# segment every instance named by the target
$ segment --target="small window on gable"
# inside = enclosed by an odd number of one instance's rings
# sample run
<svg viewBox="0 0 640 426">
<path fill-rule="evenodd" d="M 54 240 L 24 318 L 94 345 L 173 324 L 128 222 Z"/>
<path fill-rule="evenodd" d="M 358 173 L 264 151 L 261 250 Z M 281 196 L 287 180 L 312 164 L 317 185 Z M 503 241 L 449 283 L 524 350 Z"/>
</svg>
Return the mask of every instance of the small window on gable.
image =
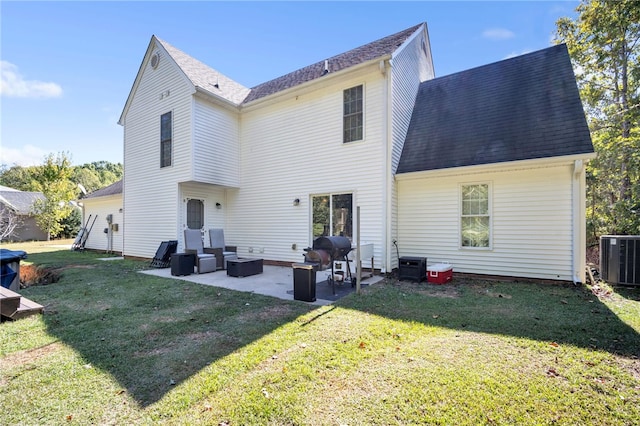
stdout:
<svg viewBox="0 0 640 426">
<path fill-rule="evenodd" d="M 172 113 L 168 112 L 161 116 L 161 130 L 160 153 L 161 156 L 160 161 L 160 168 L 171 166 L 172 164 Z"/>
<path fill-rule="evenodd" d="M 491 227 L 490 204 L 490 188 L 489 184 L 461 185 L 461 247 L 490 248 L 491 244 Z"/>
<path fill-rule="evenodd" d="M 363 85 L 360 85 L 343 91 L 343 142 L 346 143 L 363 139 Z"/>
<path fill-rule="evenodd" d="M 202 229 L 204 226 L 204 204 L 203 200 L 197 199 L 188 199 L 187 204 L 187 227 L 191 229 Z"/>
</svg>

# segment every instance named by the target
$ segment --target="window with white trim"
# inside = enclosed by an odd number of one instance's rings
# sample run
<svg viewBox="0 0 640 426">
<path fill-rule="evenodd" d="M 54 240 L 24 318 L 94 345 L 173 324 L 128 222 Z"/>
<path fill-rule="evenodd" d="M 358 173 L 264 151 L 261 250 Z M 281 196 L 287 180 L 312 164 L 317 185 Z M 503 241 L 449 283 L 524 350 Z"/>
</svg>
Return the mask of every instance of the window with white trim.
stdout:
<svg viewBox="0 0 640 426">
<path fill-rule="evenodd" d="M 487 182 L 483 184 L 477 184 L 461 185 L 461 217 L 460 221 L 461 239 L 461 247 L 490 248 L 491 242 L 490 186 Z"/>
<path fill-rule="evenodd" d="M 161 126 L 160 157 L 160 168 L 171 166 L 172 162 L 172 112 L 168 112 L 161 115 Z"/>
<path fill-rule="evenodd" d="M 346 143 L 361 140 L 363 139 L 363 84 L 343 91 L 343 142 Z"/>
<path fill-rule="evenodd" d="M 322 236 L 343 236 L 353 239 L 353 194 L 349 193 L 336 194 L 316 195 L 312 196 L 312 235 L 313 239 Z"/>
</svg>

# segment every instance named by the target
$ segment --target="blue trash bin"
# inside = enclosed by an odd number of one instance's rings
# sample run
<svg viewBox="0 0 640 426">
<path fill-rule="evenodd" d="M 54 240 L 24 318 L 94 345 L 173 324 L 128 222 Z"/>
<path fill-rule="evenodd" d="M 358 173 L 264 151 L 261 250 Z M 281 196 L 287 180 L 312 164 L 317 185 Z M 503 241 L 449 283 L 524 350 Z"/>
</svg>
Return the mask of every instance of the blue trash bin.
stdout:
<svg viewBox="0 0 640 426">
<path fill-rule="evenodd" d="M 27 253 L 20 250 L 16 250 L 0 249 L 0 285 L 5 288 L 9 289 L 13 291 L 18 291 L 20 287 L 19 278 L 20 261 L 27 258 Z"/>
</svg>

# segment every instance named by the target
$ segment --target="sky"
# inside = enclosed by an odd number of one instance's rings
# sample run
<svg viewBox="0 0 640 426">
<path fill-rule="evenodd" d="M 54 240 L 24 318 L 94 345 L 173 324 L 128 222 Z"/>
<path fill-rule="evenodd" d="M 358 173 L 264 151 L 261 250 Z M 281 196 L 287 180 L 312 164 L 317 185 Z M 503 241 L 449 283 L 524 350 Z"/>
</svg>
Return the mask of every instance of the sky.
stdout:
<svg viewBox="0 0 640 426">
<path fill-rule="evenodd" d="M 300 68 L 421 23 L 427 23 L 436 78 L 552 46 L 557 20 L 562 17 L 576 18 L 577 1 L 491 1 L 329 2 L 325 1 L 249 2 L 226 2 L 206 1 L 184 2 L 120 1 L 92 2 L 70 1 L 56 2 L 8 1 L 0 2 L 0 165 L 41 165 L 48 154 L 67 153 L 75 166 L 100 161 L 123 163 L 123 128 L 117 124 L 153 34 L 246 87 L 252 87 Z"/>
</svg>

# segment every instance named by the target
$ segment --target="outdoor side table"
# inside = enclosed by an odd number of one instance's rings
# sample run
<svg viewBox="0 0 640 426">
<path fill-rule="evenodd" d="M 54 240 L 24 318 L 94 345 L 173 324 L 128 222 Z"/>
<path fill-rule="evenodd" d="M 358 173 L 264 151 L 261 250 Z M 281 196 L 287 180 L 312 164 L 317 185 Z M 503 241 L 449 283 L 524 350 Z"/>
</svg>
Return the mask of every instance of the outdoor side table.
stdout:
<svg viewBox="0 0 640 426">
<path fill-rule="evenodd" d="M 171 275 L 176 276 L 180 276 L 189 275 L 194 272 L 195 260 L 195 255 L 191 253 L 173 253 L 171 256 Z"/>
</svg>

